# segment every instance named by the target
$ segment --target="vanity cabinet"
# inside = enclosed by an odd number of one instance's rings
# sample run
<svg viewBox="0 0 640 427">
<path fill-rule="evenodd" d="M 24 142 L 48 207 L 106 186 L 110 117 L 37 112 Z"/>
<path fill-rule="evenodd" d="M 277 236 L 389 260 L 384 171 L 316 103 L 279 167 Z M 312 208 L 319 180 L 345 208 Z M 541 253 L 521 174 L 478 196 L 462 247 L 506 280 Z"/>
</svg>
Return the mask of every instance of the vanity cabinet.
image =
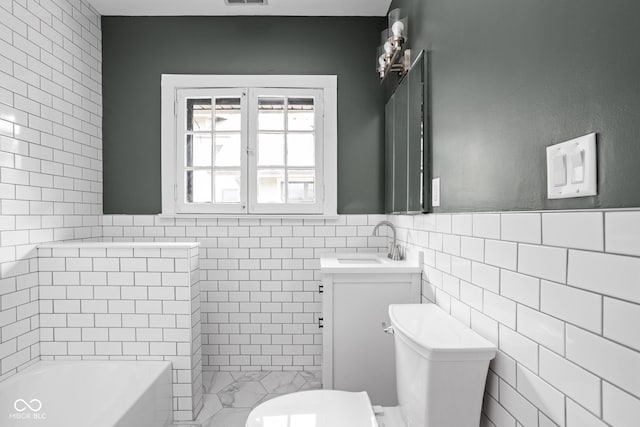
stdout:
<svg viewBox="0 0 640 427">
<path fill-rule="evenodd" d="M 327 257 L 321 259 L 321 267 L 323 290 L 323 388 L 356 392 L 367 391 L 374 405 L 397 406 L 394 343 L 393 336 L 383 332 L 383 323 L 390 327 L 388 308 L 390 304 L 420 303 L 422 254 L 409 255 L 405 261 L 392 261 L 384 256 L 364 255 L 357 257 L 353 256 Z M 376 257 L 379 262 L 367 262 Z"/>
</svg>

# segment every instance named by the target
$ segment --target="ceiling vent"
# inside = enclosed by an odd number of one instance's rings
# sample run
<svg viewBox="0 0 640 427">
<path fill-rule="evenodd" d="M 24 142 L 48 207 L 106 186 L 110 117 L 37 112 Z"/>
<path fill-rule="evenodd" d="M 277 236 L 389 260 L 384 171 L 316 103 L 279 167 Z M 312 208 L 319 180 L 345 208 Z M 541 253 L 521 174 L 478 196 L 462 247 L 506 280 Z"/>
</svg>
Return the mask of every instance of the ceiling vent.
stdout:
<svg viewBox="0 0 640 427">
<path fill-rule="evenodd" d="M 267 4 L 267 0 L 225 0 L 226 5 L 265 5 Z"/>
</svg>

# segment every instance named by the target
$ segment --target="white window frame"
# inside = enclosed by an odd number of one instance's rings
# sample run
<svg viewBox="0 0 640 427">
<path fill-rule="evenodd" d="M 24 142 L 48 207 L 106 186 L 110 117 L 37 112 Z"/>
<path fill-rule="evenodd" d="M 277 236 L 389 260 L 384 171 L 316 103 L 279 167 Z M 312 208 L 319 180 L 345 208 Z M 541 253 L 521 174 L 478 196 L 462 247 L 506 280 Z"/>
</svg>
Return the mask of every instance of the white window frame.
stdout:
<svg viewBox="0 0 640 427">
<path fill-rule="evenodd" d="M 207 213 L 212 212 L 210 203 L 186 203 L 183 197 L 178 197 L 181 193 L 179 189 L 185 189 L 185 177 L 184 170 L 186 150 L 186 139 L 177 137 L 178 133 L 178 129 L 176 125 L 176 132 L 174 140 L 176 145 L 174 166 L 175 176 L 175 213 Z M 186 98 L 209 97 L 219 96 L 233 98 L 240 98 L 241 108 L 245 110 L 247 103 L 246 90 L 241 88 L 217 89 L 176 89 L 176 96 L 177 105 L 180 106 L 186 105 Z M 243 184 L 240 189 L 240 203 L 236 204 L 217 204 L 215 210 L 217 213 L 230 214 L 241 214 L 246 212 L 247 200 L 247 186 Z M 240 167 L 242 179 L 247 180 L 247 151 L 241 149 L 241 163 Z M 186 123 L 186 108 L 176 108 L 176 122 L 181 124 Z M 246 126 L 241 126 L 241 141 L 246 139 L 248 130 Z M 177 173 L 180 169 L 184 173 Z M 165 177 L 164 169 L 162 176 Z"/>
<path fill-rule="evenodd" d="M 251 153 L 249 160 L 249 207 L 249 212 L 260 214 L 270 214 L 280 211 L 285 211 L 280 213 L 294 212 L 300 214 L 322 213 L 324 197 L 324 186 L 322 185 L 324 172 L 324 156 L 323 152 L 324 144 L 315 144 L 315 167 L 316 172 L 315 187 L 316 203 L 285 204 L 270 204 L 257 202 L 257 182 L 258 158 L 256 154 L 258 147 L 258 126 L 257 117 L 249 123 L 249 153 Z M 315 98 L 314 107 L 316 112 L 315 119 L 315 131 L 316 141 L 324 141 L 323 136 L 324 130 L 320 125 L 323 120 L 322 116 L 324 111 L 323 98 L 319 89 L 285 88 L 261 88 L 251 92 L 249 100 L 249 110 L 258 111 L 258 98 L 262 96 L 278 95 L 288 97 L 304 97 L 311 96 Z M 288 138 L 288 128 L 285 120 L 285 134 Z M 287 159 L 285 154 L 285 168 L 288 168 Z"/>
<path fill-rule="evenodd" d="M 161 85 L 162 214 L 168 216 L 196 216 L 203 215 L 226 216 L 320 216 L 335 217 L 337 213 L 337 77 L 319 75 L 186 75 L 162 74 Z M 248 132 L 249 143 L 248 150 L 242 150 L 242 169 L 243 179 L 248 179 L 249 185 L 244 184 L 241 189 L 241 204 L 225 207 L 221 204 L 204 204 L 186 203 L 178 197 L 178 186 L 184 186 L 183 168 L 184 141 L 178 141 L 178 123 L 182 123 L 186 110 L 182 112 L 178 91 L 182 95 L 206 94 L 207 89 L 225 89 L 235 89 L 238 94 L 245 88 L 260 88 L 259 94 L 268 93 L 273 89 L 280 89 L 280 93 L 305 94 L 307 90 L 319 90 L 322 94 L 317 111 L 322 114 L 322 127 L 316 129 L 316 140 L 323 144 L 316 144 L 316 170 L 322 179 L 315 184 L 316 194 L 316 204 L 257 204 L 255 174 L 256 122 L 242 128 L 242 132 Z M 257 99 L 247 99 L 245 95 L 241 102 L 256 103 Z M 297 93 L 290 90 L 300 89 Z"/>
</svg>

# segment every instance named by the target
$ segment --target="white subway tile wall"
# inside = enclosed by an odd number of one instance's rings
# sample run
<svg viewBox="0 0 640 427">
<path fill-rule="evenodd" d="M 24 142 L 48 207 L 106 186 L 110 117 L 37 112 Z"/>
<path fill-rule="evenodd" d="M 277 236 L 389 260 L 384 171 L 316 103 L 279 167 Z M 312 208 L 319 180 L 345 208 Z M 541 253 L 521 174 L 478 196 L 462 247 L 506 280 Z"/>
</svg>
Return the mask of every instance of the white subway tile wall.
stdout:
<svg viewBox="0 0 640 427">
<path fill-rule="evenodd" d="M 194 420 L 203 405 L 202 377 L 199 251 L 196 244 L 161 243 L 151 246 L 143 244 L 115 247 L 110 243 L 91 243 L 89 247 L 81 242 L 39 246 L 38 252 L 41 266 L 39 271 L 41 352 L 41 359 L 122 360 L 165 360 L 173 362 L 173 398 L 174 420 Z M 106 269 L 101 269 L 105 259 L 111 260 Z"/>
<path fill-rule="evenodd" d="M 602 212 L 587 212 L 557 213 L 547 213 L 542 216 L 542 225 L 543 239 L 542 244 L 550 246 L 558 246 L 598 251 L 603 251 L 604 247 L 604 235 L 603 231 L 604 223 Z"/>
<path fill-rule="evenodd" d="M 425 252 L 423 283 L 423 301 L 436 303 L 499 347 L 496 359 L 491 363 L 484 404 L 483 426 L 551 426 L 582 427 L 595 426 L 637 426 L 640 413 L 640 333 L 636 325 L 640 324 L 640 212 L 562 212 L 404 216 L 389 216 L 399 228 L 399 238 L 407 244 Z M 441 216 L 452 228 L 436 227 Z"/>
<path fill-rule="evenodd" d="M 12 374 L 39 358 L 39 329 L 36 245 L 43 242 L 101 237 L 102 191 L 102 72 L 100 15 L 86 2 L 78 0 L 32 1 L 0 1 L 0 325 L 0 380 Z M 61 309 L 74 310 L 74 306 L 61 304 Z"/>
<path fill-rule="evenodd" d="M 381 236 L 372 236 L 373 226 L 387 217 L 383 215 L 344 215 L 334 219 L 253 219 L 167 218 L 151 216 L 104 215 L 104 240 L 115 241 L 200 242 L 200 272 L 203 369 L 208 370 L 320 370 L 322 362 L 322 337 L 318 322 L 322 309 L 319 287 L 321 280 L 319 259 L 324 254 L 338 252 L 385 252 L 389 243 L 388 230 L 379 230 Z"/>
<path fill-rule="evenodd" d="M 605 238 L 606 252 L 640 256 L 640 212 L 611 212 L 606 214 L 605 219 L 605 225 L 607 232 Z"/>
<path fill-rule="evenodd" d="M 84 0 L 0 0 L 0 380 L 40 358 L 41 346 L 49 356 L 123 358 L 166 353 L 188 357 L 195 365 L 181 365 L 175 405 L 183 417 L 200 400 L 199 380 L 191 374 L 199 362 L 208 370 L 249 370 L 318 369 L 321 365 L 321 335 L 316 323 L 321 311 L 319 257 L 326 252 L 385 251 L 387 237 L 370 237 L 371 229 L 384 215 L 344 215 L 335 220 L 253 219 L 176 219 L 153 216 L 102 216 L 102 80 L 100 15 Z M 562 212 L 392 216 L 404 241 L 425 251 L 423 296 L 500 346 L 489 375 L 483 421 L 486 426 L 636 426 L 640 411 L 640 355 L 640 285 L 640 212 Z M 103 238 L 108 241 L 200 242 L 201 313 L 197 313 L 196 287 L 181 287 L 172 270 L 192 269 L 194 260 L 146 248 L 131 256 L 129 250 L 88 248 L 38 260 L 35 245 L 44 242 Z M 187 338 L 195 335 L 201 318 L 201 340 Z M 46 280 L 39 285 L 39 268 Z"/>
</svg>

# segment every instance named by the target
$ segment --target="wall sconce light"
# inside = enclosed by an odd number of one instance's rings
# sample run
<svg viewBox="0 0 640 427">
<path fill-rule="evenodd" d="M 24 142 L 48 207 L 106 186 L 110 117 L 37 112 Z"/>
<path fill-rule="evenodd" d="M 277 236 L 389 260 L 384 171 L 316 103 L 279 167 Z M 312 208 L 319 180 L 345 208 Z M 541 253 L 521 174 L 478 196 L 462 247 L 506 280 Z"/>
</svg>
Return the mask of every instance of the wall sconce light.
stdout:
<svg viewBox="0 0 640 427">
<path fill-rule="evenodd" d="M 406 46 L 408 31 L 408 17 L 402 17 L 402 12 L 400 8 L 389 11 L 388 18 L 388 28 L 383 31 L 381 35 L 381 44 L 378 48 L 376 62 L 376 68 L 380 78 L 384 80 L 385 77 L 392 72 L 397 72 L 401 77 L 409 70 L 411 62 L 410 51 Z"/>
</svg>

